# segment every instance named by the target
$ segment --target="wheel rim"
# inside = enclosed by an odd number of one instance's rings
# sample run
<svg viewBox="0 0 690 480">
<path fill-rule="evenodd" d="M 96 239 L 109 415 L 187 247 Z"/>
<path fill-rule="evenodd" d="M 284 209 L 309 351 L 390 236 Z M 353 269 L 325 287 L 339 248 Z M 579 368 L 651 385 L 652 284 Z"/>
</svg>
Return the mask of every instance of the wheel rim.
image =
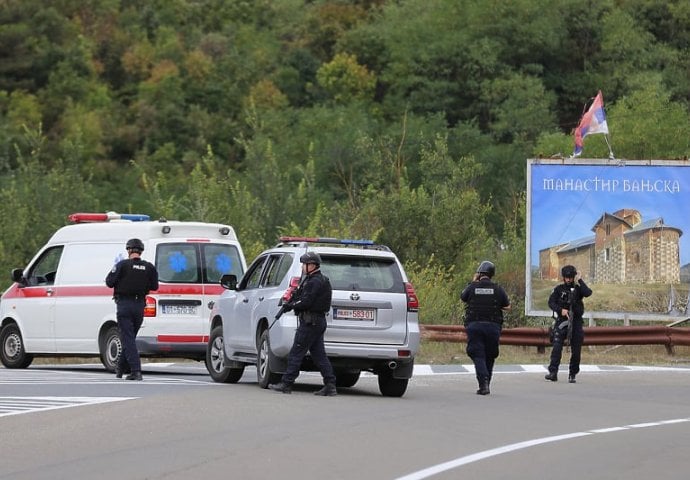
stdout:
<svg viewBox="0 0 690 480">
<path fill-rule="evenodd" d="M 268 370 L 268 341 L 264 338 L 261 342 L 259 353 L 259 374 L 261 378 L 266 378 Z"/>
<path fill-rule="evenodd" d="M 211 367 L 216 373 L 220 373 L 224 369 L 223 352 L 223 341 L 222 337 L 218 336 L 211 342 L 210 355 Z"/>
<path fill-rule="evenodd" d="M 109 341 L 106 350 L 106 358 L 110 365 L 115 366 L 122 352 L 122 345 L 120 340 L 118 336 L 112 336 Z"/>
<path fill-rule="evenodd" d="M 22 350 L 22 346 L 21 339 L 19 335 L 15 333 L 11 333 L 6 339 L 3 347 L 6 357 L 12 359 L 16 358 L 20 354 Z"/>
</svg>

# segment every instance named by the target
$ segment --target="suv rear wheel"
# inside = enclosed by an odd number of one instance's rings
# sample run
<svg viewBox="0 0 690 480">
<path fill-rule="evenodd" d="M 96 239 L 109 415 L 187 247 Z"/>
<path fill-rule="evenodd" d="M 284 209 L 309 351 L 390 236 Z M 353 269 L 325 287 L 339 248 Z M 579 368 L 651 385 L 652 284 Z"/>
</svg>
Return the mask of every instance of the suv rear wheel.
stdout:
<svg viewBox="0 0 690 480">
<path fill-rule="evenodd" d="M 244 372 L 244 366 L 238 367 L 225 367 L 224 356 L 223 326 L 219 325 L 212 329 L 207 348 L 206 357 L 206 367 L 211 377 L 215 382 L 222 383 L 237 383 L 241 378 Z"/>
<path fill-rule="evenodd" d="M 340 387 L 345 388 L 353 387 L 359 380 L 361 371 L 335 371 L 336 379 L 336 387 Z"/>
<path fill-rule="evenodd" d="M 278 383 L 282 376 L 271 371 L 270 350 L 269 330 L 266 329 L 261 333 L 258 347 L 257 370 L 257 379 L 258 383 L 261 388 L 267 388 L 269 384 Z"/>
<path fill-rule="evenodd" d="M 410 379 L 402 379 L 394 378 L 391 372 L 382 372 L 378 374 L 378 382 L 380 391 L 383 396 L 390 397 L 402 397 L 406 390 L 409 380 Z"/>
</svg>

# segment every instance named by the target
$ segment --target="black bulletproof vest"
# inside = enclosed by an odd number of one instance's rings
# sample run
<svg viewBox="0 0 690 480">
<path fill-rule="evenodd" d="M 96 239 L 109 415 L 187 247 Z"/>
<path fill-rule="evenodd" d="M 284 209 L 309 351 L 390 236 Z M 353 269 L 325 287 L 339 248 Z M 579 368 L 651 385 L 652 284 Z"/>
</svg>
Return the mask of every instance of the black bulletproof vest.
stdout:
<svg viewBox="0 0 690 480">
<path fill-rule="evenodd" d="M 150 264 L 137 258 L 125 260 L 126 263 L 122 266 L 121 278 L 118 283 L 117 294 L 124 295 L 144 295 L 148 293 L 149 279 L 149 272 Z"/>
<path fill-rule="evenodd" d="M 473 292 L 470 300 L 467 304 L 465 322 L 478 321 L 492 321 L 498 323 L 502 323 L 503 319 L 502 310 L 500 306 L 500 299 L 498 286 L 491 282 L 479 282 L 471 285 Z"/>
</svg>

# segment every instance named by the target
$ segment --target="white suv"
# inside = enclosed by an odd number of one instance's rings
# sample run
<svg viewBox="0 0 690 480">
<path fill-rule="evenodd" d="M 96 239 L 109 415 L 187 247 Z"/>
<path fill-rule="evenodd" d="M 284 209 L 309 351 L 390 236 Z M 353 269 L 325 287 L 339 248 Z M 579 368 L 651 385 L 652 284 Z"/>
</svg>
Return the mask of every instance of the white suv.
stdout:
<svg viewBox="0 0 690 480">
<path fill-rule="evenodd" d="M 363 370 L 377 374 L 380 391 L 384 396 L 399 397 L 404 394 L 413 372 L 414 359 L 419 347 L 418 299 L 396 255 L 386 247 L 367 240 L 341 240 L 328 238 L 281 237 L 279 244 L 259 255 L 252 263 L 239 283 L 234 275 L 224 275 L 220 282 L 226 290 L 212 308 L 206 364 L 211 377 L 217 382 L 234 383 L 239 381 L 246 365 L 256 364 L 258 384 L 263 388 L 279 381 L 282 373 L 286 370 L 288 354 L 293 343 L 297 322 L 294 312 L 288 312 L 276 319 L 284 295 L 298 284 L 301 273 L 300 256 L 307 251 L 316 251 L 322 259 L 321 270 L 330 280 L 333 290 L 331 311 L 327 315 L 328 327 L 325 334 L 325 349 L 335 371 L 337 387 L 353 387 Z M 302 370 L 317 370 L 308 355 L 302 365 Z"/>
</svg>

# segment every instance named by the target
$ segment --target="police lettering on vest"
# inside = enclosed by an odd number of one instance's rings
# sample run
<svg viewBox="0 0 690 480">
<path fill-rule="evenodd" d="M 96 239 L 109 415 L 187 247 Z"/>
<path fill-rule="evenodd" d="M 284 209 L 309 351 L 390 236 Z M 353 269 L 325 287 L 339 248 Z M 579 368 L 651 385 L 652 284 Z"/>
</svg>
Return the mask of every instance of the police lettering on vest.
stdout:
<svg viewBox="0 0 690 480">
<path fill-rule="evenodd" d="M 122 260 L 115 266 L 106 279 L 106 284 L 114 288 L 114 293 L 116 297 L 134 296 L 141 297 L 158 288 L 157 272 L 152 264 L 139 258 Z"/>
<path fill-rule="evenodd" d="M 495 284 L 486 279 L 479 282 L 474 282 L 467 286 L 464 292 L 468 300 L 465 315 L 465 323 L 476 321 L 489 321 L 501 324 L 503 323 L 503 307 L 510 304 L 504 291 Z"/>
</svg>

